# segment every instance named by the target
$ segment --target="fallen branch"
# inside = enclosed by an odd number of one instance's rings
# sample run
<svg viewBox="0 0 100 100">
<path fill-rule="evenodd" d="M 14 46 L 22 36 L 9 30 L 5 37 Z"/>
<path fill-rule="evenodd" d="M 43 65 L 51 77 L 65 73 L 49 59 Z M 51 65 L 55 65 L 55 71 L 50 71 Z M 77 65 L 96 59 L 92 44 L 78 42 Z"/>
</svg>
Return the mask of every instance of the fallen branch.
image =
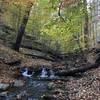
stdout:
<svg viewBox="0 0 100 100">
<path fill-rule="evenodd" d="M 15 66 L 16 64 L 16 66 L 21 64 L 21 60 L 11 60 L 13 61 L 3 62 L 6 64 L 11 66 Z"/>
<path fill-rule="evenodd" d="M 52 78 L 54 79 L 46 78 L 31 78 L 35 81 L 65 81 L 65 82 L 69 80 L 70 79 L 64 78 Z"/>
<path fill-rule="evenodd" d="M 45 56 L 38 55 L 30 54 L 23 54 L 27 56 L 31 56 L 33 58 L 38 58 L 47 60 L 54 61 L 55 61 L 53 58 Z"/>
<path fill-rule="evenodd" d="M 99 66 L 99 64 L 95 64 L 93 65 L 89 65 L 91 66 L 77 68 L 72 70 L 73 69 L 66 71 L 62 71 L 56 72 L 56 75 L 61 76 L 72 76 L 76 74 L 77 73 L 82 73 L 92 69 L 100 67 Z"/>
<path fill-rule="evenodd" d="M 33 47 L 31 46 L 21 45 L 22 48 L 25 48 L 38 51 L 44 53 L 48 55 L 50 55 L 50 57 L 54 59 L 58 59 L 62 60 L 63 59 L 61 55 L 60 57 L 60 54 L 56 54 L 56 51 L 50 50 L 52 49 L 48 50 L 44 50 L 41 48 Z"/>
</svg>

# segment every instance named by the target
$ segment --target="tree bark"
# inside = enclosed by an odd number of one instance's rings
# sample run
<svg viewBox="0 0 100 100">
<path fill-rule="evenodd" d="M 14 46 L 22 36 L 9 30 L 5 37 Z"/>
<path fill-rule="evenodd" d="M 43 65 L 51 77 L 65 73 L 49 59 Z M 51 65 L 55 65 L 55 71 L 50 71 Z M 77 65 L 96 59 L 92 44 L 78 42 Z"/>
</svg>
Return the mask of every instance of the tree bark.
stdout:
<svg viewBox="0 0 100 100">
<path fill-rule="evenodd" d="M 23 54 L 27 56 L 32 56 L 30 57 L 35 58 L 44 59 L 50 61 L 55 61 L 55 59 L 51 57 L 49 57 L 46 55 L 40 55 L 28 54 Z"/>
<path fill-rule="evenodd" d="M 56 60 L 63 60 L 63 58 L 60 54 L 56 53 L 57 52 L 52 50 L 52 49 L 47 50 L 40 48 L 29 46 L 21 45 L 22 49 L 23 48 L 34 50 L 39 51 L 48 55 L 50 55 L 50 57 Z"/>
<path fill-rule="evenodd" d="M 88 16 L 87 5 L 87 1 L 85 0 L 83 0 L 84 6 L 84 11 L 85 15 L 84 22 L 85 20 L 84 27 L 84 37 L 85 47 L 88 48 L 88 43 L 89 31 L 88 27 L 89 21 Z"/>
<path fill-rule="evenodd" d="M 99 67 L 100 64 L 96 64 L 92 65 L 89 65 L 91 66 L 77 68 L 72 70 L 64 71 L 60 71 L 56 73 L 56 75 L 61 76 L 72 76 L 76 74 L 77 73 L 82 73 L 87 71 L 91 69 Z"/>
<path fill-rule="evenodd" d="M 25 30 L 29 17 L 31 9 L 33 5 L 32 2 L 29 2 L 27 5 L 25 13 L 21 24 L 19 28 L 17 37 L 16 42 L 14 46 L 14 50 L 19 51 L 20 46 L 21 44 L 22 38 L 25 32 Z"/>
</svg>

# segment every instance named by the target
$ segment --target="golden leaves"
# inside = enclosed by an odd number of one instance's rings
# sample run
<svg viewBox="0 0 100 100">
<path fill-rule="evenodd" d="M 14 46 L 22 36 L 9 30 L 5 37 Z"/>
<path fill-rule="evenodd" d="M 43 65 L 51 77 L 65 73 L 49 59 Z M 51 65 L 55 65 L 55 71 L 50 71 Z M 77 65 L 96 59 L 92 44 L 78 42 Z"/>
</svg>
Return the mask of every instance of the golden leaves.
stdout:
<svg viewBox="0 0 100 100">
<path fill-rule="evenodd" d="M 65 7 L 72 4 L 76 3 L 78 0 L 63 0 L 62 2 L 62 6 Z"/>
<path fill-rule="evenodd" d="M 11 4 L 16 5 L 22 5 L 23 6 L 28 4 L 32 4 L 32 5 L 37 1 L 35 0 L 6 0 L 3 2 L 10 4 L 8 5 L 13 5 Z"/>
</svg>

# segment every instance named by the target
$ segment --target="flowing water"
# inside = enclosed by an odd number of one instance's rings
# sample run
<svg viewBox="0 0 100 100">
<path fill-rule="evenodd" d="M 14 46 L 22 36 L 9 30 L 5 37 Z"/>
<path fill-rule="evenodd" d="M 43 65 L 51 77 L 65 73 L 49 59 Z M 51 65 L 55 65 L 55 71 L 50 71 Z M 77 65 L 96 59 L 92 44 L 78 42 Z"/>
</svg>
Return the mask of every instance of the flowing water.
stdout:
<svg viewBox="0 0 100 100">
<path fill-rule="evenodd" d="M 25 76 L 25 85 L 21 87 L 16 87 L 10 88 L 7 90 L 8 92 L 5 96 L 1 96 L 0 100 L 43 100 L 42 97 L 43 95 L 47 95 L 52 93 L 50 92 L 53 91 L 48 88 L 49 86 L 47 85 L 53 82 L 51 81 L 46 80 L 51 76 L 53 76 L 52 78 L 54 77 L 54 73 L 51 69 L 50 71 L 51 75 L 48 77 L 47 78 L 47 73 L 46 69 L 43 68 L 40 74 L 40 77 L 36 77 L 35 80 L 33 76 L 32 78 L 27 77 L 27 79 Z"/>
<path fill-rule="evenodd" d="M 43 68 L 40 76 L 42 78 L 47 78 L 48 77 L 47 72 L 45 68 Z"/>
</svg>

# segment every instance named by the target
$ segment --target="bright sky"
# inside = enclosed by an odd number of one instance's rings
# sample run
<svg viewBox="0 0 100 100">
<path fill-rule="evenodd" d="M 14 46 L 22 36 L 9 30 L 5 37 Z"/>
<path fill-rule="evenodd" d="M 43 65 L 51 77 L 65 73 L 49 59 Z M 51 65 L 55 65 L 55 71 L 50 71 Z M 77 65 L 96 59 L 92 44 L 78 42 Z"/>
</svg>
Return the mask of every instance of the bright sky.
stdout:
<svg viewBox="0 0 100 100">
<path fill-rule="evenodd" d="M 87 3 L 90 3 L 94 0 L 87 0 Z"/>
<path fill-rule="evenodd" d="M 89 13 L 90 11 L 89 6 L 90 8 L 90 2 L 91 4 L 93 0 L 87 0 L 87 9 Z"/>
<path fill-rule="evenodd" d="M 87 0 L 87 3 L 91 2 L 89 1 L 91 0 Z"/>
</svg>

